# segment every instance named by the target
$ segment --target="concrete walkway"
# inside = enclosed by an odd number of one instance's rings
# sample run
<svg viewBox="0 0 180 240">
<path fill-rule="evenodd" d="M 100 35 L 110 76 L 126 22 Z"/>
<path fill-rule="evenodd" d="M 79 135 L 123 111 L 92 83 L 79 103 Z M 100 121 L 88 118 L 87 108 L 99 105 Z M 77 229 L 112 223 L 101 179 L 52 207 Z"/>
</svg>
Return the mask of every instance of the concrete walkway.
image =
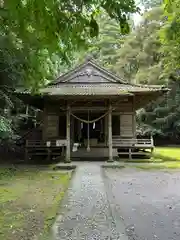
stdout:
<svg viewBox="0 0 180 240">
<path fill-rule="evenodd" d="M 68 190 L 61 208 L 61 216 L 59 216 L 55 224 L 53 229 L 54 235 L 55 240 L 113 240 L 126 240 L 128 239 L 125 233 L 125 229 L 123 223 L 120 218 L 117 222 L 117 217 L 114 216 L 114 207 L 111 203 L 109 188 L 106 185 L 105 177 L 102 172 L 100 164 L 96 163 L 83 163 L 77 167 L 77 168 L 70 187 Z"/>
</svg>

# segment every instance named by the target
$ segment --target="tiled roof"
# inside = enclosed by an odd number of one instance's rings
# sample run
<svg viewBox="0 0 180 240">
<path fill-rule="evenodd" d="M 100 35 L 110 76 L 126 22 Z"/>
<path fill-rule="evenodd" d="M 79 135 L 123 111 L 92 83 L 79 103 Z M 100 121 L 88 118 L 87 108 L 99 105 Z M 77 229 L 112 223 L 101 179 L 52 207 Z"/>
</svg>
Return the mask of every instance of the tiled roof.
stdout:
<svg viewBox="0 0 180 240">
<path fill-rule="evenodd" d="M 127 94 L 131 94 L 139 92 L 160 92 L 158 91 L 165 92 L 169 90 L 158 85 L 141 85 L 133 84 L 126 82 L 112 73 L 101 67 L 91 60 L 89 60 L 84 63 L 76 67 L 76 68 L 61 76 L 55 81 L 49 84 L 44 88 L 40 89 L 41 94 L 51 95 L 68 96 L 73 95 L 77 96 L 88 95 L 106 95 L 106 96 Z M 28 91 L 19 91 L 19 93 L 28 94 Z"/>
<path fill-rule="evenodd" d="M 151 86 L 153 87 L 148 86 L 144 86 L 132 85 L 112 83 L 106 84 L 68 84 L 62 83 L 53 86 L 53 85 L 43 89 L 40 92 L 44 94 L 53 95 L 103 95 L 117 95 L 128 94 L 132 94 L 136 92 L 151 92 L 162 91 L 162 88 L 157 86 Z"/>
</svg>

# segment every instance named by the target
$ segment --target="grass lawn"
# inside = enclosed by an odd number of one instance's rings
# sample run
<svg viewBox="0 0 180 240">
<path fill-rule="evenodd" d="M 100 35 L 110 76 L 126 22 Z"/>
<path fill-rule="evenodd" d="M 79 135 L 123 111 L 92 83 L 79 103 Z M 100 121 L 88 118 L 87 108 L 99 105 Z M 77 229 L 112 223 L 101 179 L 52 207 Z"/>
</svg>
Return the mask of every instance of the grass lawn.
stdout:
<svg viewBox="0 0 180 240">
<path fill-rule="evenodd" d="M 142 161 L 141 159 L 141 163 L 132 165 L 133 166 L 137 168 L 148 170 L 153 169 L 176 169 L 180 168 L 180 148 L 172 147 L 160 147 L 162 148 L 156 147 L 153 154 L 153 157 L 149 163 L 143 163 L 143 159 Z M 140 161 L 134 161 L 134 163 L 137 162 L 135 163 L 140 162 Z"/>
<path fill-rule="evenodd" d="M 172 147 L 160 147 L 162 148 L 156 147 L 158 148 L 155 148 L 154 154 L 155 156 L 159 156 L 160 158 L 160 155 L 163 159 L 169 161 L 167 160 L 172 161 L 170 160 L 175 161 L 180 161 L 180 148 Z"/>
<path fill-rule="evenodd" d="M 139 169 L 148 170 L 159 170 L 174 169 L 179 169 L 180 167 L 180 162 L 158 162 L 154 161 L 153 163 L 144 163 L 144 164 L 142 163 L 129 165 L 129 166 L 134 167 Z"/>
<path fill-rule="evenodd" d="M 26 168 L 16 168 L 0 168 L 0 239 L 11 240 L 31 240 L 47 239 L 50 228 L 54 222 L 60 207 L 60 202 L 68 185 L 71 178 L 71 172 L 67 172 L 49 171 L 44 169 L 28 167 Z"/>
</svg>

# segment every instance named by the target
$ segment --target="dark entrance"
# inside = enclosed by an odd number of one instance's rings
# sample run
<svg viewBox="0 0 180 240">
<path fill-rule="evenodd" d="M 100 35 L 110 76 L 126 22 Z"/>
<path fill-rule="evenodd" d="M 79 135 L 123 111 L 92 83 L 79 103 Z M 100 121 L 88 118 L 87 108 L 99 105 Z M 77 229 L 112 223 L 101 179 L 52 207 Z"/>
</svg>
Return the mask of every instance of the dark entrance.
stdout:
<svg viewBox="0 0 180 240">
<path fill-rule="evenodd" d="M 91 139 L 97 139 L 99 143 L 100 142 L 103 142 L 104 138 L 104 118 L 101 119 L 93 123 L 89 123 L 89 138 Z M 87 140 L 88 136 L 88 124 L 80 121 L 76 119 L 74 119 L 74 137 L 76 142 L 80 142 L 83 143 L 86 138 Z M 99 113 L 90 113 L 89 116 L 89 120 L 93 120 L 103 115 L 103 113 L 97 114 Z M 86 120 L 88 120 L 88 114 L 75 114 L 80 118 Z"/>
</svg>

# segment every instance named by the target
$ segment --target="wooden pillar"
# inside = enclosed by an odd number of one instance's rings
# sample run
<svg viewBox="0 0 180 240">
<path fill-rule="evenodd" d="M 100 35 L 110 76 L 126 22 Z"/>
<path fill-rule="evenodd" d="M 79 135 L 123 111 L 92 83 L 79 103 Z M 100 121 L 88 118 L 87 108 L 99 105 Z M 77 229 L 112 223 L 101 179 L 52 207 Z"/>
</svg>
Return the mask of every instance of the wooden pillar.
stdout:
<svg viewBox="0 0 180 240">
<path fill-rule="evenodd" d="M 112 107 L 110 103 L 109 105 L 108 120 L 108 136 L 109 152 L 109 160 L 107 161 L 112 162 L 113 160 L 113 155 L 112 140 Z"/>
<path fill-rule="evenodd" d="M 42 136 L 43 140 L 46 140 L 47 138 L 47 133 L 48 123 L 49 125 L 48 120 L 48 112 L 46 108 L 44 108 L 43 111 L 43 118 L 42 122 L 43 120 L 42 129 Z"/>
<path fill-rule="evenodd" d="M 29 113 L 29 105 L 26 105 L 26 117 L 28 117 Z"/>
<path fill-rule="evenodd" d="M 132 109 L 133 113 L 132 120 L 132 125 L 133 137 L 136 138 L 136 117 L 135 102 L 135 95 L 133 95 L 132 98 L 132 106 L 133 104 Z"/>
<path fill-rule="evenodd" d="M 29 140 L 26 140 L 25 151 L 25 162 L 27 163 L 29 159 L 28 152 L 28 147 L 27 149 L 28 141 Z"/>
<path fill-rule="evenodd" d="M 70 107 L 68 104 L 67 108 L 66 117 L 66 158 L 65 160 L 67 163 L 71 161 L 70 156 L 70 150 L 71 152 L 70 145 Z"/>
<path fill-rule="evenodd" d="M 129 158 L 131 161 L 132 157 L 132 150 L 133 149 L 129 148 Z"/>
<path fill-rule="evenodd" d="M 74 120 L 76 119 L 72 118 L 71 119 L 71 132 L 70 130 L 71 134 L 71 139 L 73 142 L 74 144 L 74 137 L 75 139 L 74 132 Z"/>
<path fill-rule="evenodd" d="M 151 136 L 151 158 L 153 156 L 154 146 L 154 141 L 152 135 Z"/>
<path fill-rule="evenodd" d="M 108 121 L 108 117 L 106 114 L 104 121 L 104 126 L 105 140 L 105 144 L 107 147 L 108 143 L 108 123 L 107 119 Z"/>
</svg>

